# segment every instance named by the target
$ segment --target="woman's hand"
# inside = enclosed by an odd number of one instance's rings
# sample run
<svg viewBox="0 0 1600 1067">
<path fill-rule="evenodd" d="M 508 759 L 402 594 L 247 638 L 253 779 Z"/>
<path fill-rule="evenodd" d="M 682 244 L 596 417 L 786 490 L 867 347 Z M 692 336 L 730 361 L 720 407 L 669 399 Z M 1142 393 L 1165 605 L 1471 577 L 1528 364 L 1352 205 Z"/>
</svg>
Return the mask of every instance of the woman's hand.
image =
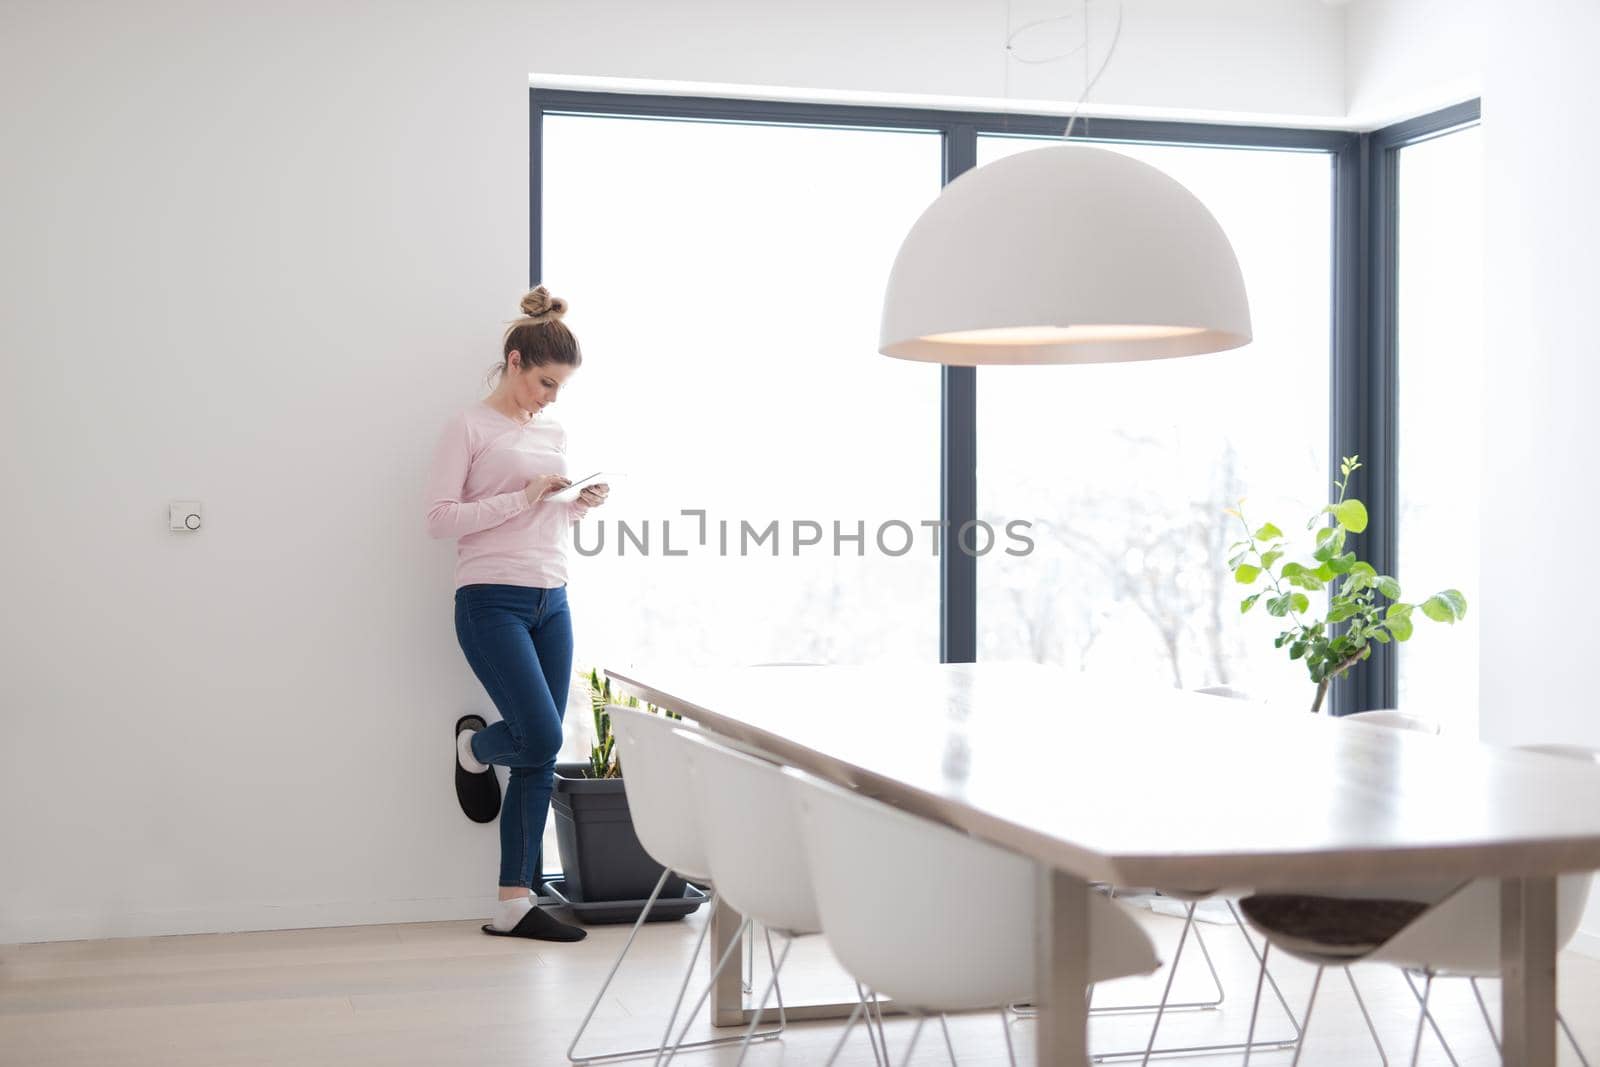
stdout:
<svg viewBox="0 0 1600 1067">
<path fill-rule="evenodd" d="M 539 476 L 529 481 L 524 490 L 525 495 L 530 505 L 535 503 L 552 493 L 557 492 L 571 484 L 570 479 L 560 475 L 551 474 Z"/>
<path fill-rule="evenodd" d="M 609 486 L 604 483 L 598 483 L 583 489 L 580 493 L 579 500 L 589 507 L 597 507 L 604 503 L 609 493 Z"/>
</svg>

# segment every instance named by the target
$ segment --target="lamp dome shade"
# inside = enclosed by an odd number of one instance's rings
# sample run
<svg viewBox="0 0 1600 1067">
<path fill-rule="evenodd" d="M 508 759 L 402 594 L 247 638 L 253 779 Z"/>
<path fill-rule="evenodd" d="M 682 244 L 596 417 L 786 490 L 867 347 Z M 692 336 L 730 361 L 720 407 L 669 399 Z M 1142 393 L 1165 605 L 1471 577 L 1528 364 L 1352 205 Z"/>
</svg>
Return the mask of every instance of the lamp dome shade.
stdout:
<svg viewBox="0 0 1600 1067">
<path fill-rule="evenodd" d="M 1223 351 L 1247 344 L 1252 336 L 1248 303 L 1238 261 L 1220 225 L 1198 198 L 1160 169 L 1111 150 L 1062 144 L 1016 154 L 967 172 L 949 184 L 912 226 L 897 255 L 886 287 L 879 349 L 887 356 L 954 365 L 1084 363 L 1148 360 Z"/>
</svg>

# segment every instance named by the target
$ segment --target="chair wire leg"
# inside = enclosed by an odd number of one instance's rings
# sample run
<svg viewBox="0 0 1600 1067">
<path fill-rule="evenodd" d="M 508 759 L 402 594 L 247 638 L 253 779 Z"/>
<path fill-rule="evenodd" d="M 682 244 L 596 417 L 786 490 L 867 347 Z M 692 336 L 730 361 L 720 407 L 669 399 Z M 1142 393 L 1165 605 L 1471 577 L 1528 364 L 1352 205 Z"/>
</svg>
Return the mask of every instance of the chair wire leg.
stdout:
<svg viewBox="0 0 1600 1067">
<path fill-rule="evenodd" d="M 1003 1007 L 999 1013 L 1003 1031 L 1010 1067 L 1016 1067 L 1016 1061 L 1011 1034 L 1011 1025 L 1006 1011 Z"/>
<path fill-rule="evenodd" d="M 1432 1030 L 1439 1041 L 1452 1067 L 1460 1067 L 1440 1028 L 1427 1008 L 1426 985 L 1423 994 L 1418 994 L 1409 972 L 1402 971 L 1408 986 L 1421 1004 L 1423 1009 L 1423 1018 Z M 1430 985 L 1433 975 L 1428 972 L 1427 978 Z"/>
<path fill-rule="evenodd" d="M 1352 967 L 1345 967 L 1343 969 L 1369 1032 L 1379 1053 L 1383 1067 L 1388 1067 L 1389 1063 L 1384 1047 L 1355 980 Z M 1306 1025 L 1310 1024 L 1308 1015 Z"/>
<path fill-rule="evenodd" d="M 1558 1011 L 1556 1017 L 1559 1025 L 1574 1049 L 1582 1067 L 1590 1067 L 1589 1062 L 1563 1015 Z"/>
<path fill-rule="evenodd" d="M 1476 976 L 1469 978 L 1469 983 L 1492 1041 L 1497 1052 L 1501 1051 L 1501 1042 L 1494 1026 L 1477 980 Z"/>
<path fill-rule="evenodd" d="M 1246 1039 L 1243 1061 L 1243 1067 L 1248 1067 L 1255 1042 L 1255 1031 L 1259 1010 L 1262 988 L 1267 969 L 1267 959 L 1270 954 L 1270 943 L 1266 943 L 1263 947 L 1260 958 L 1260 964 Z"/>
<path fill-rule="evenodd" d="M 769 958 L 769 965 L 773 970 L 773 991 L 777 999 L 779 1018 L 779 1031 L 786 1029 L 787 1024 L 786 1011 L 783 1000 L 781 986 L 776 979 L 778 969 L 780 965 L 773 957 L 773 953 L 770 928 L 763 927 L 764 937 Z M 785 947 L 785 956 L 788 951 L 788 946 Z M 752 967 L 752 977 L 754 972 Z"/>
<path fill-rule="evenodd" d="M 753 992 L 754 970 L 754 943 L 753 938 L 747 938 L 745 943 L 746 953 L 741 978 L 741 986 L 743 994 L 748 995 Z"/>
<path fill-rule="evenodd" d="M 713 913 L 709 915 L 702 927 L 672 1010 L 665 1027 L 656 1055 L 657 1063 L 670 1038 L 672 1030 L 678 1019 L 689 984 L 692 979 L 694 967 L 699 957 L 700 949 L 711 929 L 715 916 L 715 910 L 722 907 L 720 896 L 713 901 Z"/>
<path fill-rule="evenodd" d="M 739 1056 L 735 1062 L 735 1067 L 742 1065 L 753 1036 L 758 1028 L 761 1016 L 764 1011 L 767 1001 L 772 995 L 778 981 L 779 973 L 794 943 L 794 939 L 790 937 L 785 940 L 784 948 L 772 965 L 771 976 L 749 1025 L 745 1032 L 740 1048 Z M 768 947 L 770 953 L 770 933 Z"/>
<path fill-rule="evenodd" d="M 940 1024 L 950 1061 L 952 1067 L 958 1067 L 957 1061 L 950 1034 L 948 1028 L 946 1013 L 940 1013 L 939 1018 Z"/>
<path fill-rule="evenodd" d="M 1265 978 L 1282 1010 L 1289 1021 L 1298 1041 L 1301 1034 L 1302 1024 L 1295 1016 L 1269 968 L 1266 967 L 1266 943 L 1264 939 L 1262 952 L 1257 952 L 1254 941 L 1250 936 L 1247 928 L 1232 900 L 1227 900 L 1226 903 L 1235 923 L 1252 954 L 1261 964 L 1261 975 Z"/>
<path fill-rule="evenodd" d="M 874 1061 L 880 1067 L 889 1067 L 882 1055 L 879 1048 L 878 1039 L 873 1026 L 871 1008 L 865 991 L 858 980 L 856 986 L 860 1003 L 865 1012 L 866 1032 L 873 1051 Z"/>
<path fill-rule="evenodd" d="M 1422 1035 L 1424 1030 L 1425 1024 L 1429 1017 L 1428 1004 L 1433 978 L 1432 972 L 1427 972 L 1423 992 L 1421 996 L 1421 1012 L 1419 1016 L 1414 1036 L 1413 1049 L 1410 1063 L 1412 1067 L 1416 1067 L 1418 1060 Z"/>
<path fill-rule="evenodd" d="M 646 920 L 671 872 L 664 868 L 653 890 L 589 1008 L 583 1018 L 567 1050 L 568 1061 L 576 1064 L 587 1063 L 618 1057 L 640 1055 L 657 1050 L 642 1049 L 621 1053 L 613 1053 L 590 1057 L 580 1057 L 575 1054 L 575 1050 L 600 1003 L 639 931 Z M 698 955 L 699 942 L 689 964 L 691 972 Z M 716 906 L 714 899 L 711 907 Z"/>
<path fill-rule="evenodd" d="M 885 1065 L 892 1063 L 884 1027 L 883 1017 L 880 1000 L 875 990 L 869 990 L 869 1018 L 875 1014 L 879 1041 L 881 1047 L 883 1051 Z"/>
<path fill-rule="evenodd" d="M 1177 963 L 1181 956 L 1188 936 L 1193 926 L 1196 907 L 1198 902 L 1190 902 L 1187 908 L 1186 917 L 1174 955 L 1172 964 L 1168 967 L 1168 974 L 1158 1006 L 1154 1022 L 1150 1031 L 1141 1065 L 1148 1065 L 1177 971 Z"/>
<path fill-rule="evenodd" d="M 1305 1012 L 1302 1018 L 1299 1037 L 1295 1044 L 1295 1051 L 1290 1067 L 1298 1067 L 1303 1051 L 1305 1038 L 1308 1032 L 1321 980 L 1326 968 L 1318 965 L 1309 996 Z"/>
<path fill-rule="evenodd" d="M 919 1012 L 916 1024 L 910 1037 L 901 1067 L 909 1067 L 919 1038 L 926 1021 L 926 1015 Z"/>
<path fill-rule="evenodd" d="M 1166 999 L 1154 1004 L 1111 1005 L 1100 1008 L 1093 1007 L 1096 986 L 1091 983 L 1086 1008 L 1090 1013 L 1123 1015 L 1156 1012 L 1167 1014 L 1183 1011 L 1212 1010 L 1219 1008 L 1225 1000 L 1225 991 L 1203 936 L 1201 927 L 1195 916 L 1197 901 L 1187 906 L 1185 917 L 1185 933 L 1180 936 L 1180 944 L 1167 965 L 1174 971 L 1179 968 L 1185 947 L 1182 939 L 1191 933 L 1205 960 L 1215 992 L 1214 999 L 1176 1002 Z M 1034 1008 L 1013 1004 L 1008 1006 L 1018 1017 L 1031 1017 L 1037 1013 Z M 1113 1058 L 1141 1055 L 1136 1051 L 1124 1054 L 1113 1054 Z M 1155 1056 L 1166 1054 L 1161 1050 L 1156 1050 Z"/>
<path fill-rule="evenodd" d="M 1501 1050 L 1500 1038 L 1496 1031 L 1476 977 L 1470 977 L 1469 982 L 1486 1026 L 1497 1051 Z M 1589 1061 L 1563 1015 L 1557 1011 L 1557 1022 L 1571 1045 L 1582 1067 L 1590 1067 Z"/>
<path fill-rule="evenodd" d="M 1293 1036 L 1277 1040 L 1250 1036 L 1248 1043 L 1255 1047 L 1274 1050 L 1290 1049 L 1297 1044 L 1302 1032 L 1301 1024 L 1265 961 L 1264 953 L 1257 948 L 1237 911 L 1229 900 L 1230 913 L 1258 965 L 1258 985 L 1263 981 L 1269 986 L 1291 1028 Z M 1238 1041 L 1203 1045 L 1153 1047 L 1154 1027 L 1151 1040 L 1145 1048 L 1092 1053 L 1092 1059 L 1097 1063 L 1140 1058 L 1146 1067 L 1153 1059 L 1236 1052 L 1246 1047 Z M 1158 1011 L 1158 1027 L 1161 1014 L 1170 1014 L 1181 1009 L 1212 1009 L 1222 1005 L 1225 993 L 1196 919 L 1192 931 L 1210 970 L 1217 995 L 1216 1000 L 1174 1003 L 1164 994 L 1160 1003 L 1152 1006 Z M 1168 992 L 1185 945 L 1182 934 L 1170 965 L 1174 970 L 1168 976 Z M 1106 1013 L 1131 1013 L 1145 1009 L 1119 1006 L 1100 1009 Z M 1259 1001 L 1252 1008 L 1259 1018 Z M 1018 1011 L 1019 1017 L 1032 1013 Z M 1186 927 L 1191 918 L 1186 916 Z"/>
<path fill-rule="evenodd" d="M 1196 944 L 1205 960 L 1213 985 L 1216 990 L 1216 998 L 1212 1005 L 1214 1007 L 1220 1007 L 1224 1001 L 1226 996 L 1225 990 L 1216 970 L 1215 965 L 1199 926 L 1195 926 L 1194 933 Z"/>
<path fill-rule="evenodd" d="M 746 918 L 742 923 L 736 936 L 728 945 L 713 969 L 710 980 L 685 1019 L 677 1040 L 673 1043 L 671 1049 L 665 1053 L 665 1060 L 658 1054 L 655 1064 L 670 1063 L 681 1047 L 695 1047 L 684 1046 L 683 1042 L 694 1016 L 714 991 L 717 980 L 735 953 L 740 947 L 740 939 L 748 935 L 751 920 Z"/>
<path fill-rule="evenodd" d="M 832 1067 L 841 1052 L 850 1032 L 861 1015 L 866 1003 L 863 997 L 856 1005 L 847 1019 L 844 1027 L 824 1067 Z M 880 1063 L 877 1058 L 877 1051 L 875 1041 L 873 1045 L 875 1063 Z"/>
</svg>

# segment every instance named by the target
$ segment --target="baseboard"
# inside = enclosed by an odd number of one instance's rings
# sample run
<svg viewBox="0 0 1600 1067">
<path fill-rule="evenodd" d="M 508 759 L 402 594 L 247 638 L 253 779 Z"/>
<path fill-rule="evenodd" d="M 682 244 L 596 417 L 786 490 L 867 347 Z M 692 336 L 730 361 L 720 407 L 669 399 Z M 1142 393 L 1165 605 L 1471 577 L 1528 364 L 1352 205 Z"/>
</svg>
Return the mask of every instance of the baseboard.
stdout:
<svg viewBox="0 0 1600 1067">
<path fill-rule="evenodd" d="M 0 945 L 34 942 L 274 930 L 487 918 L 493 906 L 492 894 L 479 897 L 368 901 L 347 901 L 285 905 L 254 903 L 223 907 L 132 912 L 65 913 L 24 916 L 0 914 Z"/>
<path fill-rule="evenodd" d="M 1577 954 L 1594 959 L 1600 959 L 1600 932 L 1580 930 L 1568 945 L 1568 950 Z"/>
</svg>

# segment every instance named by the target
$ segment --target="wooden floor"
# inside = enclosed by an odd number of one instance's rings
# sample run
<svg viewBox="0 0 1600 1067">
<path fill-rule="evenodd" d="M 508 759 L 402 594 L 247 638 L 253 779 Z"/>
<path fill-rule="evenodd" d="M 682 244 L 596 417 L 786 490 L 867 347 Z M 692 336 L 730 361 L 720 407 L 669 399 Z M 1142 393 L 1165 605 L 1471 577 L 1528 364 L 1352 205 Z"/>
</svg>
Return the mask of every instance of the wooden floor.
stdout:
<svg viewBox="0 0 1600 1067">
<path fill-rule="evenodd" d="M 0 946 L 0 1064 L 6 1067 L 244 1065 L 460 1065 L 536 1067 L 561 1064 L 576 1026 L 628 929 L 598 926 L 577 946 L 484 937 L 473 922 L 438 923 Z M 655 1042 L 704 916 L 647 927 L 595 1018 L 584 1052 Z M 1243 1036 L 1253 989 L 1254 963 L 1235 927 L 1203 926 L 1227 991 L 1223 1009 L 1168 1016 L 1161 1043 L 1202 1044 Z M 1379 1063 L 1347 985 L 1331 974 L 1318 1001 L 1303 1062 L 1322 1065 Z M 1356 971 L 1392 1059 L 1406 1063 L 1417 1013 L 1415 1002 L 1398 973 L 1378 967 Z M 1466 982 L 1452 979 L 1435 984 L 1436 1014 L 1462 1066 L 1499 1062 Z M 1600 1055 L 1600 961 L 1569 954 L 1562 958 L 1561 1001 L 1586 1050 Z M 854 996 L 820 939 L 799 941 L 784 972 L 786 998 L 793 1002 Z M 782 1041 L 756 1047 L 746 1062 L 755 1065 L 822 1064 L 839 1034 L 839 1023 L 794 1025 Z M 950 1030 L 961 1064 L 1006 1063 L 1000 1018 L 992 1014 L 951 1018 Z M 1098 1052 L 1143 1045 L 1150 1016 L 1099 1017 L 1091 1022 L 1091 1040 Z M 1095 993 L 1095 1007 L 1156 999 L 1159 979 L 1107 984 Z M 1311 969 L 1285 959 L 1273 967 L 1298 1013 L 1310 988 Z M 1209 981 L 1199 955 L 1189 952 L 1178 977 L 1175 1000 L 1206 995 Z M 929 1065 L 949 1062 L 936 1024 L 927 1026 L 910 1062 Z M 1167 955 L 1178 934 L 1178 921 L 1144 912 L 1143 919 Z M 860 1026 L 850 1036 L 841 1064 L 870 1064 L 873 1056 Z M 890 1017 L 886 1032 L 898 1064 L 914 1023 Z M 1031 1064 L 1032 1022 L 1012 1026 L 1020 1061 Z M 684 1053 L 682 1064 L 732 1064 L 733 1051 Z M 1268 1006 L 1259 1025 L 1263 1036 L 1287 1033 L 1283 1014 Z M 1448 1063 L 1432 1037 L 1423 1040 L 1423 1063 Z M 1288 1064 L 1287 1051 L 1254 1055 L 1255 1064 Z M 1187 1059 L 1185 1064 L 1237 1063 L 1238 1054 Z M 702 1011 L 690 1036 L 710 1033 Z M 1579 1062 L 1563 1045 L 1562 1064 Z"/>
</svg>

